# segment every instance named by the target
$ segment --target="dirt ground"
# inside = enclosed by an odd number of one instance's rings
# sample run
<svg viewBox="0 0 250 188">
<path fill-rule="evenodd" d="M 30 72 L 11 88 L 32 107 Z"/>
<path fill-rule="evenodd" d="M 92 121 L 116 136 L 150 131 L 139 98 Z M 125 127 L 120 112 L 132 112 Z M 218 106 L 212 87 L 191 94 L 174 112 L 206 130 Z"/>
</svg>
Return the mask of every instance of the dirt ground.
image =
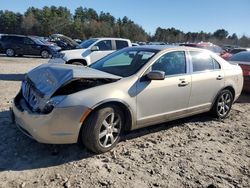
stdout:
<svg viewBox="0 0 250 188">
<path fill-rule="evenodd" d="M 207 114 L 203 114 L 131 132 L 125 135 L 116 148 L 110 152 L 99 155 L 94 155 L 76 144 L 70 145 L 47 145 L 38 143 L 26 137 L 11 123 L 9 112 L 11 101 L 20 88 L 20 82 L 27 71 L 47 61 L 39 58 L 9 58 L 0 56 L 0 187 L 120 187 L 133 187 L 137 188 L 156 187 L 238 187 L 250 187 L 250 95 L 244 94 L 233 106 L 230 116 L 222 122 L 212 118 Z"/>
</svg>

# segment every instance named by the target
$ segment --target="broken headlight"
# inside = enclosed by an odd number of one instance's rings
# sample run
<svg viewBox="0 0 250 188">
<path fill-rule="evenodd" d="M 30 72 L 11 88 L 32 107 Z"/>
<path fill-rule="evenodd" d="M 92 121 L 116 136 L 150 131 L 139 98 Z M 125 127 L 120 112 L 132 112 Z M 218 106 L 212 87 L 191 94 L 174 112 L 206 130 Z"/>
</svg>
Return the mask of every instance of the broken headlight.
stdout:
<svg viewBox="0 0 250 188">
<path fill-rule="evenodd" d="M 62 101 L 63 101 L 66 96 L 58 96 L 51 98 L 46 104 L 43 110 L 43 114 L 44 113 L 48 114 L 49 113 L 53 110 L 56 105 L 57 105 Z"/>
</svg>

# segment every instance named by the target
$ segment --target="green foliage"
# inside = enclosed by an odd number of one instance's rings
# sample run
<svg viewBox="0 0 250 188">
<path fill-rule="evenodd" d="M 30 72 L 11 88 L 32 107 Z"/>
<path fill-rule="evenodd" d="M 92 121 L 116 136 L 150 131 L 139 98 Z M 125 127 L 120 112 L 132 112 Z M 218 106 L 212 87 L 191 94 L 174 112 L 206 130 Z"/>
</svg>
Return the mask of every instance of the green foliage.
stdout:
<svg viewBox="0 0 250 188">
<path fill-rule="evenodd" d="M 214 37 L 219 39 L 220 40 L 225 39 L 228 35 L 229 34 L 228 31 L 227 31 L 223 29 L 217 29 L 219 30 L 215 31 L 213 35 L 214 35 Z"/>
<path fill-rule="evenodd" d="M 20 31 L 20 27 L 22 20 L 22 15 L 19 13 L 15 13 L 11 11 L 7 11 L 8 10 L 4 11 L 0 11 L 0 33 L 1 33 L 3 29 L 4 33 L 21 33 Z"/>
<path fill-rule="evenodd" d="M 74 38 L 84 39 L 92 37 L 118 37 L 127 38 L 133 41 L 158 41 L 171 43 L 182 42 L 192 42 L 209 41 L 218 44 L 229 44 L 245 46 L 250 46 L 250 38 L 246 36 L 239 38 L 235 33 L 231 35 L 224 29 L 219 29 L 213 33 L 199 32 L 184 32 L 174 28 L 164 28 L 158 27 L 154 35 L 150 36 L 141 26 L 135 23 L 127 17 L 119 18 L 117 19 L 109 13 L 101 11 L 99 15 L 94 9 L 90 8 L 77 7 L 73 15 L 71 14 L 70 10 L 65 7 L 57 7 L 53 6 L 49 7 L 46 6 L 41 9 L 33 7 L 28 8 L 24 15 L 10 11 L 0 11 L 0 33 L 10 33 L 45 36 L 56 33 L 60 33 L 68 36 Z"/>
<path fill-rule="evenodd" d="M 199 32 L 190 32 L 184 33 L 184 32 L 177 29 L 173 28 L 164 29 L 160 27 L 159 26 L 156 30 L 155 35 L 151 37 L 151 40 L 155 41 L 168 42 L 168 43 L 185 42 L 195 43 L 203 41 L 204 42 L 211 42 L 218 45 L 225 45 L 225 44 L 229 45 L 229 44 L 233 45 L 237 45 L 245 47 L 250 47 L 250 38 L 249 38 L 244 35 L 240 38 L 234 33 L 231 35 L 224 29 L 220 29 L 216 30 L 213 34 L 204 32 L 203 31 Z"/>
</svg>

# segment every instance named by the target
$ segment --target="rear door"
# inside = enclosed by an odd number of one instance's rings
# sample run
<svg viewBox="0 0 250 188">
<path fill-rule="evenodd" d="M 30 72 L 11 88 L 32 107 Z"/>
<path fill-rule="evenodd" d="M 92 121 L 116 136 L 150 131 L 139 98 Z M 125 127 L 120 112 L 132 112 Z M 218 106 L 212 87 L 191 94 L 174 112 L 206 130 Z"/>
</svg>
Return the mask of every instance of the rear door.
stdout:
<svg viewBox="0 0 250 188">
<path fill-rule="evenodd" d="M 14 49 L 15 53 L 18 54 L 24 54 L 23 38 L 24 37 L 15 36 L 11 36 L 9 42 L 8 40 L 8 45 L 7 43 L 6 48 L 10 48 Z"/>
<path fill-rule="evenodd" d="M 189 105 L 189 107 L 194 107 L 194 109 L 196 109 L 195 107 L 199 108 L 202 110 L 204 108 L 210 108 L 214 100 L 218 93 L 224 86 L 224 73 L 221 68 L 221 66 L 216 60 L 211 57 L 209 53 L 200 51 L 189 51 L 191 63 L 192 79 L 192 84 L 191 95 Z"/>
<path fill-rule="evenodd" d="M 36 44 L 33 40 L 27 37 L 24 38 L 24 43 L 23 41 L 25 49 L 23 50 L 25 50 L 25 54 L 30 55 L 40 55 L 41 47 L 41 46 Z"/>
</svg>

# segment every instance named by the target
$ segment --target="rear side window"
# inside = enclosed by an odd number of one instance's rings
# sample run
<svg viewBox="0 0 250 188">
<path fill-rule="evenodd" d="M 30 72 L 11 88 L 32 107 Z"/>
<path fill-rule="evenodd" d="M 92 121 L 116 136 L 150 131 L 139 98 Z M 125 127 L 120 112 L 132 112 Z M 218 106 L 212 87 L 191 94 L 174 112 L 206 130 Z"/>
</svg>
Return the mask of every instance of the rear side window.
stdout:
<svg viewBox="0 0 250 188">
<path fill-rule="evenodd" d="M 8 41 L 12 38 L 8 36 L 2 36 L 1 39 L 1 41 L 5 41 L 3 42 Z"/>
<path fill-rule="evenodd" d="M 116 45 L 116 49 L 118 50 L 123 48 L 128 47 L 128 42 L 126 41 L 121 40 L 117 40 L 115 41 Z"/>
<path fill-rule="evenodd" d="M 219 63 L 215 60 L 213 58 L 214 67 L 215 71 L 217 69 L 221 69 L 221 67 Z"/>
<path fill-rule="evenodd" d="M 213 70 L 220 69 L 220 64 L 215 60 L 208 54 L 204 52 L 202 52 L 190 51 L 191 58 L 193 67 L 193 72 L 198 72 L 202 71 Z"/>
<path fill-rule="evenodd" d="M 13 36 L 12 38 L 11 36 L 11 42 L 16 43 L 20 43 L 18 44 L 23 43 L 23 40 L 25 38 L 21 37 Z"/>
</svg>

